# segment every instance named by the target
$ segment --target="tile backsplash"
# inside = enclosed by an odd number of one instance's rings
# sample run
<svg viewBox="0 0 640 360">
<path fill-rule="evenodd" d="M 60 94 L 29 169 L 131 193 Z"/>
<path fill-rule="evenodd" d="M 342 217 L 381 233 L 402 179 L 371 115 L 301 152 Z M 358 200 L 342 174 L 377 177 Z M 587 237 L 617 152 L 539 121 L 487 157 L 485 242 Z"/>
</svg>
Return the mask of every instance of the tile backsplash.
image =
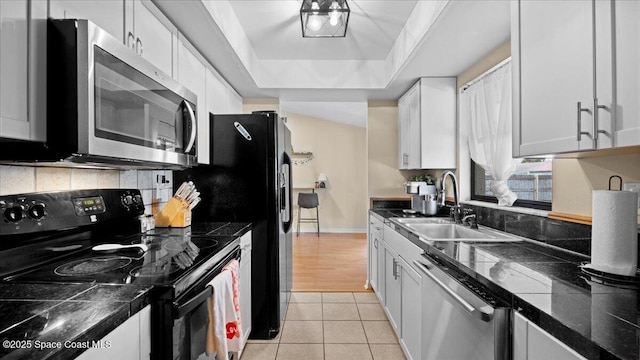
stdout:
<svg viewBox="0 0 640 360">
<path fill-rule="evenodd" d="M 7 195 L 24 193 L 69 190 L 112 188 L 136 188 L 141 190 L 147 214 L 153 214 L 161 209 L 172 195 L 173 182 L 171 170 L 105 170 L 66 168 L 19 166 L 10 166 L 0 165 L 0 195 Z M 165 183 L 158 184 L 157 180 L 164 175 Z"/>
</svg>

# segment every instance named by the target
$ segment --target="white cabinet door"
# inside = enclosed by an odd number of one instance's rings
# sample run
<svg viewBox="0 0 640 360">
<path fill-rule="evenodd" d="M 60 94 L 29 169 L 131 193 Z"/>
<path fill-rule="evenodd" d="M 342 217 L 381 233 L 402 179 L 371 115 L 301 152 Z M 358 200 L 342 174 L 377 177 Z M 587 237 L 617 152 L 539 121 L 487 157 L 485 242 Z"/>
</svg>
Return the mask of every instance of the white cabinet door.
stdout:
<svg viewBox="0 0 640 360">
<path fill-rule="evenodd" d="M 132 316 L 100 340 L 104 347 L 93 347 L 84 352 L 75 359 L 84 360 L 100 360 L 123 359 L 148 359 L 140 356 L 145 356 L 148 348 L 150 356 L 150 344 L 147 344 L 151 335 L 147 333 L 146 339 L 141 339 L 141 334 L 150 330 L 150 324 L 146 322 L 150 319 L 150 306 L 147 306 L 139 312 Z M 145 353 L 141 352 L 144 347 Z"/>
<path fill-rule="evenodd" d="M 401 272 L 400 271 L 401 293 L 401 344 L 404 347 L 409 359 L 418 360 L 422 359 L 421 353 L 422 335 L 421 329 L 422 325 L 421 311 L 422 303 L 421 276 L 405 261 L 399 257 Z"/>
<path fill-rule="evenodd" d="M 139 318 L 140 340 L 140 360 L 149 360 L 151 357 L 151 315 L 150 306 L 147 306 L 139 312 Z"/>
<path fill-rule="evenodd" d="M 206 102 L 206 68 L 188 46 L 184 41 L 179 41 L 178 46 L 178 72 L 177 77 L 179 82 L 197 95 L 197 105 L 196 109 L 198 138 L 197 136 L 197 150 L 198 162 L 205 161 L 208 163 L 209 145 L 209 119 Z"/>
<path fill-rule="evenodd" d="M 456 146 L 457 142 L 456 119 L 456 106 L 457 102 L 456 87 L 456 77 L 443 77 L 441 78 L 422 78 L 420 82 L 421 86 L 420 93 L 420 128 L 418 129 L 421 134 L 420 151 L 420 168 L 427 169 L 451 169 L 456 168 Z"/>
<path fill-rule="evenodd" d="M 20 139 L 30 139 L 30 126 L 27 109 L 28 103 L 28 36 L 28 2 L 24 0 L 17 1 L 0 1 L 0 137 Z"/>
<path fill-rule="evenodd" d="M 640 69 L 638 65 L 640 61 L 640 1 L 596 1 L 596 43 L 598 48 L 596 62 L 597 95 L 599 103 L 608 107 L 599 111 L 599 128 L 606 131 L 613 132 L 613 145 L 607 136 L 600 135 L 598 147 L 620 147 L 640 145 Z M 613 117 L 609 114 L 613 109 Z"/>
<path fill-rule="evenodd" d="M 243 100 L 241 96 L 227 83 L 227 108 L 229 114 L 243 114 Z"/>
<path fill-rule="evenodd" d="M 206 85 L 207 87 L 207 110 L 213 114 L 226 114 L 231 113 L 228 111 L 227 88 L 226 83 L 219 75 L 216 71 L 208 68 L 207 73 Z"/>
<path fill-rule="evenodd" d="M 526 156 L 594 149 L 593 141 L 585 135 L 581 136 L 582 141 L 577 141 L 579 117 L 582 131 L 593 134 L 594 65 L 593 22 L 592 0 L 565 0 L 563 1 L 518 1 L 512 8 L 512 49 L 514 89 L 514 156 Z M 578 111 L 578 103 L 585 111 Z"/>
<path fill-rule="evenodd" d="M 116 38 L 124 42 L 127 40 L 124 33 L 125 24 L 124 23 L 125 16 L 124 12 L 125 8 L 125 0 L 103 0 L 89 1 L 67 0 L 49 0 L 49 13 L 51 18 L 66 19 L 87 19 L 106 31 Z"/>
<path fill-rule="evenodd" d="M 514 314 L 513 349 L 513 360 L 546 360 L 550 359 L 559 360 L 585 360 L 585 358 L 569 347 L 515 311 Z"/>
<path fill-rule="evenodd" d="M 130 30 L 135 38 L 135 49 L 138 54 L 156 66 L 166 74 L 173 77 L 173 45 L 177 39 L 176 36 L 177 32 L 175 28 L 168 28 L 157 16 L 161 16 L 158 9 L 149 1 L 133 0 L 133 29 Z"/>
<path fill-rule="evenodd" d="M 251 272 L 252 268 L 251 263 L 252 254 L 251 233 L 250 231 L 241 237 L 241 244 L 240 289 L 240 305 L 242 329 L 242 339 L 241 346 L 244 347 L 251 331 L 252 327 L 252 318 L 251 303 L 252 299 L 251 284 Z"/>
<path fill-rule="evenodd" d="M 409 146 L 408 137 L 409 112 L 410 112 L 408 96 L 405 95 L 399 99 L 398 104 L 398 150 L 399 158 L 398 163 L 399 169 L 408 169 L 408 150 Z"/>
<path fill-rule="evenodd" d="M 398 135 L 399 157 L 399 169 L 416 169 L 420 168 L 420 155 L 421 151 L 420 144 L 420 86 L 419 82 L 413 86 L 399 99 L 398 108 Z"/>
<path fill-rule="evenodd" d="M 409 92 L 409 96 L 408 100 L 409 110 L 408 135 L 408 169 L 421 169 L 421 89 L 418 82 Z"/>
<path fill-rule="evenodd" d="M 380 302 L 384 306 L 386 306 L 386 298 L 385 294 L 386 288 L 386 277 L 385 254 L 385 250 L 386 244 L 382 239 L 378 241 L 376 250 L 377 260 L 377 289 L 376 294 Z"/>
<path fill-rule="evenodd" d="M 401 293 L 400 272 L 401 272 L 397 254 L 394 250 L 385 245 L 384 250 L 385 283 L 385 307 L 388 313 L 390 322 L 399 338 L 401 336 Z"/>
<path fill-rule="evenodd" d="M 369 245 L 369 262 L 370 286 L 375 290 L 373 291 L 379 292 L 378 283 L 378 272 L 379 274 L 378 265 L 378 252 L 380 248 L 380 242 L 379 235 L 374 232 L 370 232 Z"/>
</svg>

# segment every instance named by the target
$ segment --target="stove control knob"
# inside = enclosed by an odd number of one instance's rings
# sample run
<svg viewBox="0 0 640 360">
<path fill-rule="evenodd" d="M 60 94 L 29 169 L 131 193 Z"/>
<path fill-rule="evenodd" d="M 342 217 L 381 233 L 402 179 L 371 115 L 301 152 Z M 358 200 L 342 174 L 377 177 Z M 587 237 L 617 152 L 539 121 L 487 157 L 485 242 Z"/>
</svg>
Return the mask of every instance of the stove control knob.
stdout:
<svg viewBox="0 0 640 360">
<path fill-rule="evenodd" d="M 29 217 L 36 220 L 42 219 L 46 214 L 45 211 L 45 205 L 42 203 L 36 203 L 29 207 L 28 212 Z"/>
<path fill-rule="evenodd" d="M 4 212 L 4 216 L 6 220 L 10 222 L 15 223 L 19 222 L 23 218 L 22 207 L 18 206 L 8 207 Z"/>
</svg>

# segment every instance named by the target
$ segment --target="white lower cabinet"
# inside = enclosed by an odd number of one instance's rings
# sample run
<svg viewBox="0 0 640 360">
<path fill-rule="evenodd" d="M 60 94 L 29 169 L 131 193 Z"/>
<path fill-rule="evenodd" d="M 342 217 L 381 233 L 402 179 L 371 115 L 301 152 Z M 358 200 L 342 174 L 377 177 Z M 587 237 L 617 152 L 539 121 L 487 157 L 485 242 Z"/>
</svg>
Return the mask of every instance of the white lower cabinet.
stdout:
<svg viewBox="0 0 640 360">
<path fill-rule="evenodd" d="M 399 276 L 398 254 L 393 249 L 388 246 L 384 246 L 385 288 L 385 308 L 389 316 L 389 320 L 399 338 L 401 335 L 400 331 L 401 321 L 401 284 L 399 280 Z"/>
<path fill-rule="evenodd" d="M 385 270 L 385 264 L 384 260 L 385 254 L 385 242 L 381 239 L 377 242 L 377 247 L 375 247 L 375 254 L 377 261 L 377 284 L 376 282 L 377 287 L 374 287 L 374 291 L 375 291 L 378 298 L 383 306 L 386 304 L 385 291 L 386 291 Z"/>
<path fill-rule="evenodd" d="M 419 256 L 421 249 L 388 226 L 384 226 L 384 238 L 390 241 L 378 241 L 378 252 L 382 254 L 378 263 L 379 276 L 377 291 L 379 299 L 382 292 L 382 302 L 391 325 L 398 337 L 401 346 L 407 358 L 411 360 L 421 360 L 422 326 L 421 308 L 422 304 L 422 276 L 408 263 Z"/>
<path fill-rule="evenodd" d="M 401 334 L 400 342 L 409 359 L 417 360 L 422 359 L 421 354 L 422 333 L 420 328 L 422 327 L 421 320 L 422 294 L 421 288 L 422 278 L 404 259 L 399 258 L 400 268 L 401 298 L 401 318 L 400 322 Z"/>
<path fill-rule="evenodd" d="M 251 260 L 252 254 L 251 231 L 241 237 L 240 244 L 241 248 L 240 271 L 240 306 L 241 316 L 242 332 L 241 353 L 246 343 L 252 328 L 252 320 L 251 301 L 252 297 L 251 286 L 251 269 L 252 271 Z"/>
<path fill-rule="evenodd" d="M 581 360 L 586 359 L 563 343 L 518 313 L 514 311 L 513 332 L 513 360 L 546 360 L 550 359 L 559 360 Z"/>
<path fill-rule="evenodd" d="M 383 239 L 383 222 L 378 219 L 373 215 L 370 215 L 369 222 L 368 243 L 369 265 L 369 283 L 370 287 L 377 291 L 378 289 L 378 250 L 381 246 L 380 244 Z"/>
<path fill-rule="evenodd" d="M 147 306 L 131 317 L 108 334 L 103 338 L 94 342 L 102 345 L 93 347 L 82 353 L 77 359 L 83 360 L 136 359 L 145 360 L 150 359 L 150 352 L 151 348 L 150 339 L 150 306 Z"/>
</svg>

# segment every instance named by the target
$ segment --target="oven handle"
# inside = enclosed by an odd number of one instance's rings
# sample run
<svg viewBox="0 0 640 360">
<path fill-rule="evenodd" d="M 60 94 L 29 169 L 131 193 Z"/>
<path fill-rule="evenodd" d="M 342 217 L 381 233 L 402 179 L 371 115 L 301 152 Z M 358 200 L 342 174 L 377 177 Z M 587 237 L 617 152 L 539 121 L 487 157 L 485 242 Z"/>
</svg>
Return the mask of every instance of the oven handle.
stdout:
<svg viewBox="0 0 640 360">
<path fill-rule="evenodd" d="M 177 313 L 176 318 L 180 318 L 189 313 L 199 306 L 209 298 L 213 295 L 213 289 L 210 285 L 206 285 L 203 291 L 184 303 L 184 304 L 176 307 Z M 241 260 L 241 252 L 239 248 L 233 251 L 230 255 L 237 254 L 231 258 L 236 259 L 239 263 Z"/>
<path fill-rule="evenodd" d="M 432 280 L 443 290 L 460 305 L 471 315 L 485 322 L 491 321 L 493 317 L 493 312 L 489 313 L 485 312 L 481 309 L 477 309 L 459 295 L 452 289 L 430 272 L 429 269 L 430 269 L 428 265 L 421 263 L 417 261 L 413 261 L 413 263 L 421 272 L 427 276 Z"/>
<path fill-rule="evenodd" d="M 194 297 L 181 306 L 180 305 L 177 309 L 178 314 L 177 318 L 180 318 L 189 313 L 199 306 L 204 302 L 208 300 L 208 298 L 212 296 L 213 292 L 213 288 L 210 286 L 206 286 L 204 290 Z"/>
</svg>

